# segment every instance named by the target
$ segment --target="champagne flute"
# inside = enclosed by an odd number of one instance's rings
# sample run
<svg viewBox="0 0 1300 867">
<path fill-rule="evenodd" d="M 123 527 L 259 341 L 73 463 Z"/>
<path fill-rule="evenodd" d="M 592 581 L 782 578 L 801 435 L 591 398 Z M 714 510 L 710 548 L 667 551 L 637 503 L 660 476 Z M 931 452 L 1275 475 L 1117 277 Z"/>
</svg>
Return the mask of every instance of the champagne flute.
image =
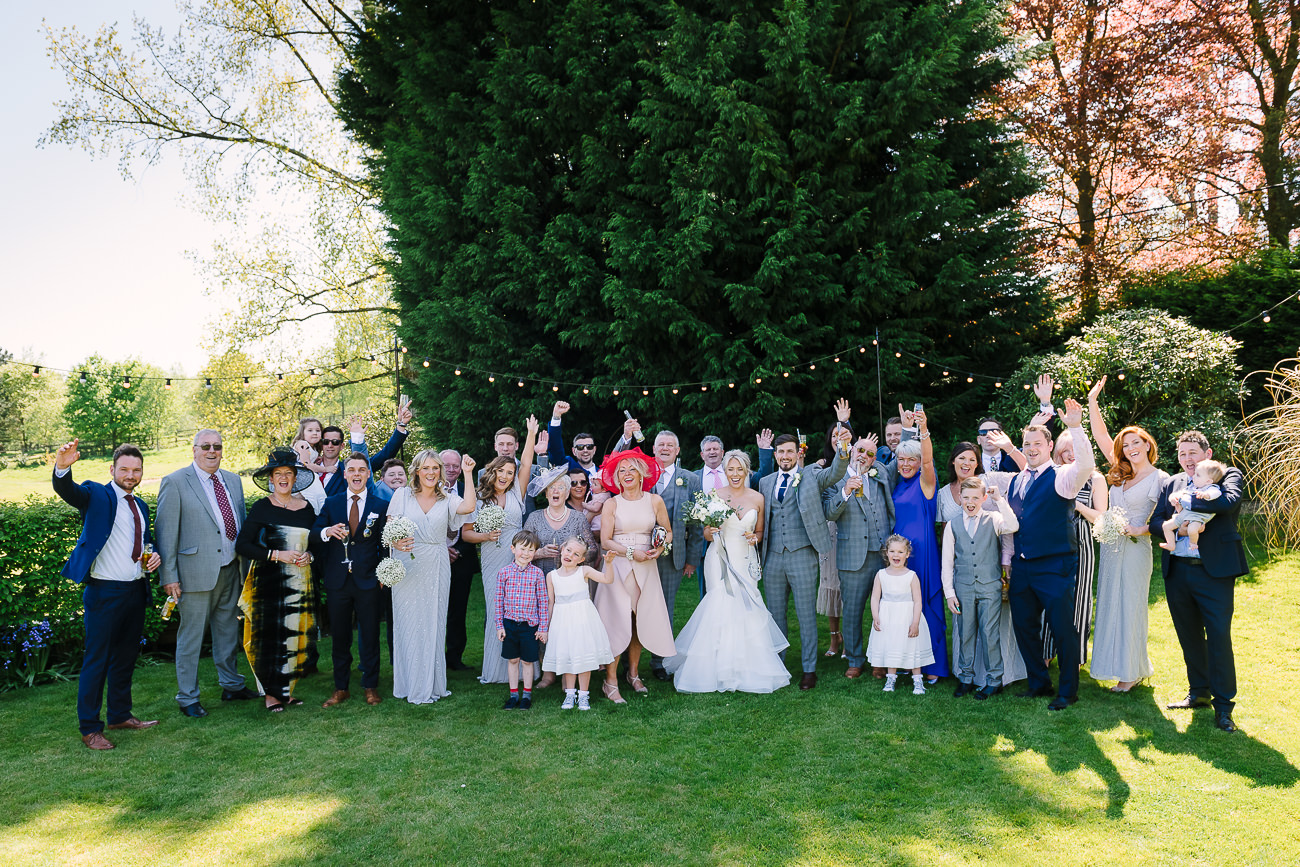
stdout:
<svg viewBox="0 0 1300 867">
<path fill-rule="evenodd" d="M 346 566 L 351 574 L 353 562 L 350 558 L 349 548 L 350 544 L 350 529 L 345 525 L 342 530 L 343 535 L 341 539 L 344 550 L 344 558 L 341 562 Z"/>
</svg>

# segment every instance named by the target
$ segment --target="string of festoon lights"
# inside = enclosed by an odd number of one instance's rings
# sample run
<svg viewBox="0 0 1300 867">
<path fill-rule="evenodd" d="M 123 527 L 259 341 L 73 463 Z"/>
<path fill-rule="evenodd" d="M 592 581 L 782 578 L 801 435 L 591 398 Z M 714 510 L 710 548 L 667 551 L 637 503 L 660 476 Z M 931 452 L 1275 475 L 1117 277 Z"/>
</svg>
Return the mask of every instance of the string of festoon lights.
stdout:
<svg viewBox="0 0 1300 867">
<path fill-rule="evenodd" d="M 618 395 L 669 391 L 673 393 L 734 389 L 746 379 L 734 377 L 664 383 L 609 383 L 590 381 L 573 381 L 509 372 L 500 368 L 487 368 L 426 356 L 418 364 L 423 368 L 439 367 L 457 376 L 481 377 L 489 384 L 514 384 L 521 389 L 530 385 L 548 387 L 557 394 L 561 391 Z M 920 369 L 937 370 L 943 379 L 964 380 L 967 384 L 986 382 L 999 389 L 1012 382 L 1012 374 L 1001 375 L 959 368 L 939 359 L 898 346 L 891 349 L 877 331 L 872 337 L 846 346 L 841 349 L 754 374 L 749 378 L 754 385 L 787 379 L 794 373 L 848 362 L 871 352 L 878 369 L 883 352 L 893 351 L 896 361 L 906 359 Z M 285 383 L 287 379 L 304 377 L 314 384 L 330 374 L 348 375 L 350 365 L 366 362 L 376 364 L 390 354 L 408 359 L 405 365 L 414 367 L 408 348 L 399 341 L 396 347 L 364 353 L 334 365 L 316 365 L 296 370 L 283 369 L 272 374 L 262 370 L 214 376 L 122 376 L 119 384 L 126 388 L 147 381 L 161 381 L 168 390 L 175 384 L 194 382 L 211 389 L 215 383 L 238 382 L 247 387 L 265 382 Z M 33 377 L 51 374 L 77 378 L 80 383 L 87 383 L 95 374 L 85 369 L 65 369 L 0 357 L 0 363 L 28 369 Z M 1300 293 L 1289 293 L 1275 304 L 1248 317 L 1220 334 L 1229 335 L 1254 322 L 1270 323 L 1274 312 L 1285 304 L 1300 299 Z M 394 369 L 390 368 L 366 379 L 373 379 L 392 374 Z M 1025 390 L 1033 387 L 1031 382 L 1018 382 Z"/>
</svg>

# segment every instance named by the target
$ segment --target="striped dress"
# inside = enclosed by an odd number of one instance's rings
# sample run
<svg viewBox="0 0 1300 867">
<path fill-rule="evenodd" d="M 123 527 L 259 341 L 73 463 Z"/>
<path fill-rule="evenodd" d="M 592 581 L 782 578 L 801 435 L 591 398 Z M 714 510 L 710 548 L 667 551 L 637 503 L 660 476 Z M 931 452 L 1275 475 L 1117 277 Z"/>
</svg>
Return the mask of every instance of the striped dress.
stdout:
<svg viewBox="0 0 1300 867">
<path fill-rule="evenodd" d="M 1078 546 L 1078 569 L 1073 620 L 1080 639 L 1080 665 L 1088 661 L 1087 650 L 1093 611 L 1093 589 L 1096 555 L 1096 544 L 1093 537 L 1090 523 L 1075 510 L 1073 518 Z M 1044 617 L 1042 631 L 1044 658 L 1050 660 L 1057 655 L 1055 639 Z M 1092 495 L 1095 476 L 1090 478 L 1076 496 L 1076 503 L 1092 509 Z"/>
</svg>

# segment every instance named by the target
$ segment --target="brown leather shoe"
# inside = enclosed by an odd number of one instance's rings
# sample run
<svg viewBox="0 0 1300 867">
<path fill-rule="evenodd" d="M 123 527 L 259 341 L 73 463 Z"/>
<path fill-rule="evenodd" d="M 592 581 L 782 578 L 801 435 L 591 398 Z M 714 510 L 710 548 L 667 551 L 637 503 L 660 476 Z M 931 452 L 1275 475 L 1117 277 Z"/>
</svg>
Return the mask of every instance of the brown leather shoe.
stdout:
<svg viewBox="0 0 1300 867">
<path fill-rule="evenodd" d="M 862 675 L 863 671 L 862 667 L 854 666 L 848 668 L 845 673 L 845 677 L 851 679 L 857 679 Z"/>
<path fill-rule="evenodd" d="M 142 721 L 134 717 L 132 717 L 122 722 L 105 726 L 110 730 L 138 730 L 150 728 L 159 724 L 159 720 Z"/>
<path fill-rule="evenodd" d="M 885 668 L 881 667 L 873 667 L 872 672 L 873 677 L 877 679 L 883 679 L 886 674 Z"/>
<path fill-rule="evenodd" d="M 322 703 L 322 708 L 328 708 L 337 705 L 350 698 L 350 693 L 346 690 L 336 690 L 330 697 Z"/>
<path fill-rule="evenodd" d="M 538 690 L 547 688 L 553 685 L 556 681 L 556 677 L 554 673 L 550 672 L 543 672 L 542 676 L 533 687 Z"/>
<path fill-rule="evenodd" d="M 804 691 L 809 690 L 815 687 L 817 683 L 817 676 L 815 672 L 808 672 L 803 674 L 799 684 L 799 688 Z"/>
<path fill-rule="evenodd" d="M 83 743 L 89 748 L 93 750 L 110 750 L 115 748 L 115 745 L 106 739 L 102 732 L 93 732 L 82 736 Z"/>
<path fill-rule="evenodd" d="M 377 705 L 382 702 L 382 698 L 378 690 L 374 688 L 365 688 L 364 690 L 365 702 L 369 705 Z"/>
</svg>

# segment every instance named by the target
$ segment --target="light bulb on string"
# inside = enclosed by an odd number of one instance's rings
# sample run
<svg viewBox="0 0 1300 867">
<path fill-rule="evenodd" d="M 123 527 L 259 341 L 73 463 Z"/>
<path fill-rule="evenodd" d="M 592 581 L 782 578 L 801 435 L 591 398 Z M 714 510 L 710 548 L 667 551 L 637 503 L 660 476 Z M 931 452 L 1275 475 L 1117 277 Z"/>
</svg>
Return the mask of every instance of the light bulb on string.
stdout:
<svg viewBox="0 0 1300 867">
<path fill-rule="evenodd" d="M 244 376 L 243 379 L 243 386 L 247 388 L 250 384 L 250 379 L 248 376 Z"/>
<path fill-rule="evenodd" d="M 1031 388 L 1031 384 L 1029 383 L 1024 383 L 1022 387 L 1026 390 L 1030 390 Z"/>
<path fill-rule="evenodd" d="M 648 396 L 649 392 L 647 389 L 643 389 L 642 392 L 643 396 Z"/>
<path fill-rule="evenodd" d="M 789 371 L 785 371 L 784 373 L 783 371 L 783 378 L 788 378 L 790 374 L 789 375 Z"/>
<path fill-rule="evenodd" d="M 701 385 L 701 390 L 702 392 L 706 392 L 708 390 L 708 386 L 706 385 Z"/>
<path fill-rule="evenodd" d="M 408 349 L 405 345 L 401 347 L 401 352 L 405 355 L 408 351 Z"/>
<path fill-rule="evenodd" d="M 612 393 L 615 397 L 616 396 L 620 393 L 618 389 L 613 389 Z"/>
<path fill-rule="evenodd" d="M 123 380 L 123 387 L 129 389 L 131 386 L 131 381 L 129 376 L 125 376 Z"/>
<path fill-rule="evenodd" d="M 495 382 L 495 378 L 493 374 L 489 374 L 489 375 L 488 379 L 490 383 L 494 383 Z"/>
<path fill-rule="evenodd" d="M 33 367 L 32 376 L 36 377 L 40 375 L 41 366 L 37 365 Z"/>
<path fill-rule="evenodd" d="M 342 374 L 346 375 L 348 370 L 348 364 L 345 360 L 342 364 L 340 369 Z"/>
<path fill-rule="evenodd" d="M 370 353 L 367 357 L 369 362 L 373 363 L 376 361 L 376 357 L 374 353 Z"/>
<path fill-rule="evenodd" d="M 211 378 L 205 378 L 205 388 L 209 390 L 212 386 L 212 382 Z"/>
<path fill-rule="evenodd" d="M 728 383 L 728 385 L 729 388 L 733 388 L 735 387 L 735 383 L 733 382 Z"/>
<path fill-rule="evenodd" d="M 171 389 L 172 387 L 172 380 L 169 378 L 165 380 L 165 389 Z"/>
<path fill-rule="evenodd" d="M 866 350 L 865 346 L 860 346 L 859 349 L 860 353 L 864 353 L 867 351 Z"/>
<path fill-rule="evenodd" d="M 83 384 L 86 383 L 87 379 L 86 373 L 82 370 L 79 375 L 79 382 Z M 170 380 L 167 381 L 170 382 Z"/>
<path fill-rule="evenodd" d="M 900 352 L 896 352 L 895 354 L 896 358 L 900 358 L 902 357 L 902 353 Z"/>
<path fill-rule="evenodd" d="M 277 375 L 277 382 L 279 383 L 283 383 L 284 381 L 284 376 L 282 372 L 278 372 Z"/>
<path fill-rule="evenodd" d="M 1266 313 L 1263 317 L 1262 321 L 1267 324 L 1267 323 L 1271 322 L 1271 315 Z"/>
<path fill-rule="evenodd" d="M 426 368 L 430 367 L 430 362 L 429 358 L 426 357 L 423 361 L 422 366 Z"/>
<path fill-rule="evenodd" d="M 877 339 L 873 339 L 872 344 L 874 346 L 878 346 L 878 341 Z"/>
<path fill-rule="evenodd" d="M 553 392 L 558 392 L 559 389 L 558 384 L 553 384 L 552 389 Z"/>
<path fill-rule="evenodd" d="M 584 395 L 586 395 L 590 393 L 590 392 L 589 388 L 584 387 L 582 390 Z"/>
<path fill-rule="evenodd" d="M 1123 372 L 1122 372 L 1118 374 L 1117 379 L 1121 381 L 1125 380 L 1126 376 L 1127 375 Z"/>
<path fill-rule="evenodd" d="M 523 380 L 519 380 L 517 384 L 519 388 L 523 388 L 524 386 L 524 382 Z"/>
<path fill-rule="evenodd" d="M 762 380 L 761 377 L 758 377 L 754 380 L 756 384 L 761 384 Z"/>
<path fill-rule="evenodd" d="M 457 367 L 454 371 L 454 375 L 459 376 L 461 375 L 461 370 Z"/>
<path fill-rule="evenodd" d="M 946 377 L 949 375 L 949 371 L 945 369 L 942 373 L 942 376 Z"/>
<path fill-rule="evenodd" d="M 973 383 L 973 377 L 969 376 L 966 379 L 967 383 Z"/>
<path fill-rule="evenodd" d="M 809 370 L 811 371 L 816 369 L 816 364 L 814 363 L 809 365 Z"/>
<path fill-rule="evenodd" d="M 1003 384 L 999 381 L 995 382 L 995 388 L 1001 388 Z"/>
<path fill-rule="evenodd" d="M 834 362 L 837 363 L 841 362 L 840 361 L 840 359 L 838 356 L 834 358 Z"/>
<path fill-rule="evenodd" d="M 925 368 L 926 366 L 926 361 L 922 361 L 918 363 L 920 368 Z"/>
<path fill-rule="evenodd" d="M 678 394 L 679 390 L 679 389 L 675 387 L 672 389 L 672 393 L 674 394 Z"/>
</svg>

